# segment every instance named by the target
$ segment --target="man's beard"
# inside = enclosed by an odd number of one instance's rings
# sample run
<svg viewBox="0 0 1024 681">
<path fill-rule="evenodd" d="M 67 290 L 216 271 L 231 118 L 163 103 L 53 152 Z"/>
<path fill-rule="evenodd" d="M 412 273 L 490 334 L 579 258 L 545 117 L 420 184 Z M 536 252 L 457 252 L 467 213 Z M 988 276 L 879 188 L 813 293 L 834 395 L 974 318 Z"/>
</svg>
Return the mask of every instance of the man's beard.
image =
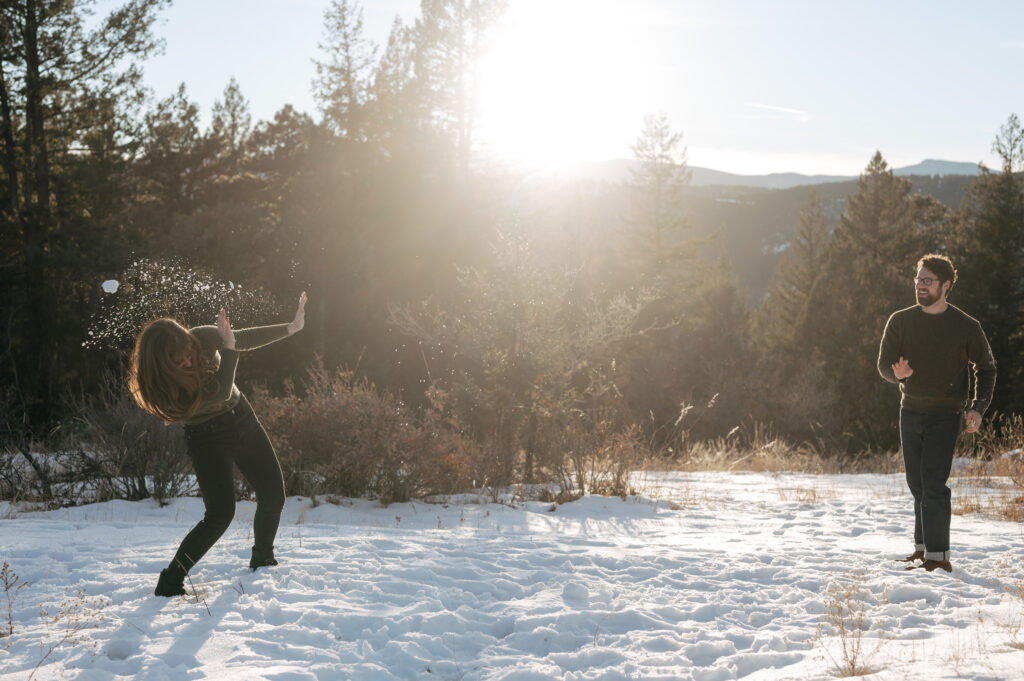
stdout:
<svg viewBox="0 0 1024 681">
<path fill-rule="evenodd" d="M 939 295 L 933 295 L 928 291 L 923 291 L 919 289 L 916 292 L 916 299 L 918 304 L 923 307 L 929 307 L 939 301 Z"/>
</svg>

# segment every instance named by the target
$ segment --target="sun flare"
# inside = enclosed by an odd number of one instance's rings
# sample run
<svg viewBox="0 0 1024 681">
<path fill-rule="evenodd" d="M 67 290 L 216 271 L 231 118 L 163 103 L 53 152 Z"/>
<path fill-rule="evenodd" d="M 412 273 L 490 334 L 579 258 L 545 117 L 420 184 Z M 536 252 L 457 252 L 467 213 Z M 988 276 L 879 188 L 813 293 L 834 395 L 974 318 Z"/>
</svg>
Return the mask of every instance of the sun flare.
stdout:
<svg viewBox="0 0 1024 681">
<path fill-rule="evenodd" d="M 622 3 L 575 0 L 521 0 L 513 2 L 481 67 L 479 140 L 484 148 L 504 158 L 533 165 L 551 167 L 576 161 L 599 160 L 628 155 L 632 138 L 623 138 L 621 130 L 638 130 L 648 106 L 651 78 L 645 67 L 644 47 L 631 39 L 623 29 L 630 17 Z"/>
</svg>

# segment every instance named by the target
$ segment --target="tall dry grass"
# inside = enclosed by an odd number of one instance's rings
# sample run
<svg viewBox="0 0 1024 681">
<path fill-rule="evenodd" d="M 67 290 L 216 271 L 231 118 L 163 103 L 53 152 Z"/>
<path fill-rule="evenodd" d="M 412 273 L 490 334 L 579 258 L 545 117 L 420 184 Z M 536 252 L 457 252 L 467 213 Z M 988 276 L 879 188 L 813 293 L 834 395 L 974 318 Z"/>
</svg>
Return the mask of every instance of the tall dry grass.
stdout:
<svg viewBox="0 0 1024 681">
<path fill-rule="evenodd" d="M 967 462 L 956 470 L 953 475 L 957 489 L 953 499 L 953 512 L 959 515 L 978 513 L 994 519 L 1016 522 L 1024 522 L 1024 417 L 1017 415 L 997 415 L 991 418 L 986 426 L 976 434 L 963 434 L 959 443 L 957 455 Z"/>
<path fill-rule="evenodd" d="M 666 446 L 648 456 L 644 465 L 651 470 L 674 470 L 688 472 L 711 471 L 777 472 L 789 472 L 815 474 L 897 473 L 903 470 L 900 453 L 891 451 L 865 451 L 855 454 L 844 454 L 842 449 L 822 438 L 814 442 L 792 443 L 775 434 L 770 427 L 756 423 L 746 427 L 737 427 L 727 436 L 709 440 L 689 441 L 681 431 L 676 447 Z"/>
</svg>

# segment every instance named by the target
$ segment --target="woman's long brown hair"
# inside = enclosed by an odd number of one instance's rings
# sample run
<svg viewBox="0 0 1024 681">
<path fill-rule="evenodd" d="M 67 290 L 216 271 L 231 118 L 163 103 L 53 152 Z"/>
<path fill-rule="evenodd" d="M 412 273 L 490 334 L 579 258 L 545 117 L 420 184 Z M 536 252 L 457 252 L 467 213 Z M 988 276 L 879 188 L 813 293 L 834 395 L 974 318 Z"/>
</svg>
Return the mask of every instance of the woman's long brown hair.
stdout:
<svg viewBox="0 0 1024 681">
<path fill-rule="evenodd" d="M 129 390 L 133 398 L 143 409 L 160 417 L 167 423 L 186 421 L 194 415 L 202 401 L 204 384 L 210 378 L 209 361 L 204 355 L 199 340 L 173 318 L 159 318 L 147 323 L 137 337 L 131 360 L 129 376 Z M 180 367 L 181 359 L 187 355 L 191 360 L 192 367 Z"/>
</svg>

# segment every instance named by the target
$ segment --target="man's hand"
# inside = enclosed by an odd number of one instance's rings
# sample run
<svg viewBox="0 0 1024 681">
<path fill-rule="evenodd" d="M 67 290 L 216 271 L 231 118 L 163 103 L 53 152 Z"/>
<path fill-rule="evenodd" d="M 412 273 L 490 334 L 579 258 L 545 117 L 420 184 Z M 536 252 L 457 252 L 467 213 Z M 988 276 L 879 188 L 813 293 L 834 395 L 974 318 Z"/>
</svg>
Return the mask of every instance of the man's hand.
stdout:
<svg viewBox="0 0 1024 681">
<path fill-rule="evenodd" d="M 288 324 L 288 330 L 289 334 L 293 334 L 303 329 L 304 325 L 304 310 L 307 299 L 306 291 L 301 293 L 297 310 L 293 321 Z"/>
<path fill-rule="evenodd" d="M 966 432 L 973 433 L 977 432 L 982 422 L 982 416 L 979 412 L 971 410 L 966 414 L 965 427 Z"/>
<path fill-rule="evenodd" d="M 892 365 L 892 368 L 895 376 L 898 380 L 902 380 L 908 378 L 913 374 L 913 370 L 909 365 L 909 361 L 900 356 L 900 361 Z"/>
</svg>

